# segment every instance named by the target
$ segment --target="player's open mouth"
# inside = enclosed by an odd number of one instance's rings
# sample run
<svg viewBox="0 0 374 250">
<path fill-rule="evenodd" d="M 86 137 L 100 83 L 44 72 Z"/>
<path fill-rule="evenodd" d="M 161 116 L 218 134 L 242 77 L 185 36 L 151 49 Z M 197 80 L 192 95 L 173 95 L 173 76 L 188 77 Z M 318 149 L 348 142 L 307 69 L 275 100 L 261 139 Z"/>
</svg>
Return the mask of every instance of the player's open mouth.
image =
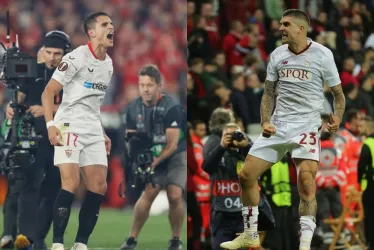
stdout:
<svg viewBox="0 0 374 250">
<path fill-rule="evenodd" d="M 109 33 L 107 36 L 108 39 L 112 41 L 113 41 L 114 33 Z"/>
</svg>

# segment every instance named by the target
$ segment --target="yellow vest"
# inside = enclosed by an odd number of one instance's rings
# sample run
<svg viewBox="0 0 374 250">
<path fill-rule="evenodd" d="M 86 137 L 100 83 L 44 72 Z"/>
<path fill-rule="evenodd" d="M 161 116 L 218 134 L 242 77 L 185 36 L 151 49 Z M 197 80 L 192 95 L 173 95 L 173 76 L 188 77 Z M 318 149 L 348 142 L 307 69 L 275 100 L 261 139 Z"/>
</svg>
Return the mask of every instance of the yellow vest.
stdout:
<svg viewBox="0 0 374 250">
<path fill-rule="evenodd" d="M 372 158 L 372 162 L 371 167 L 374 168 L 374 138 L 368 137 L 370 138 L 365 139 L 363 143 L 367 145 L 369 147 L 371 154 Z M 366 174 L 368 166 L 367 165 L 363 175 L 361 182 L 361 187 L 362 191 L 366 190 L 368 181 L 367 182 L 367 178 Z M 374 178 L 373 176 L 370 178 Z"/>
<path fill-rule="evenodd" d="M 286 206 L 291 206 L 291 189 L 289 173 L 289 168 L 288 163 L 284 163 L 280 161 L 278 163 L 274 164 L 271 168 L 271 187 L 266 187 L 266 189 L 271 189 L 273 190 L 272 195 L 272 199 L 275 205 L 279 207 Z"/>
</svg>

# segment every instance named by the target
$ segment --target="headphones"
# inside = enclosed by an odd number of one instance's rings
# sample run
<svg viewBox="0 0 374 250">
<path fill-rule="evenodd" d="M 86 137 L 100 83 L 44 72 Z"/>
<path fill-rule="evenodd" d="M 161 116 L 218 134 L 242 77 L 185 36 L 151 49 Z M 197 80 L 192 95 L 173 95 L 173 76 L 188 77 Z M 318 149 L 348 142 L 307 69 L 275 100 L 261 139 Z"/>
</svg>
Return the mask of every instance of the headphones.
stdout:
<svg viewBox="0 0 374 250">
<path fill-rule="evenodd" d="M 49 32 L 45 35 L 45 39 L 52 37 L 58 38 L 63 40 L 65 44 L 64 47 L 64 55 L 65 55 L 70 52 L 71 52 L 71 43 L 70 36 L 65 33 L 62 31 L 56 30 L 54 30 Z"/>
</svg>

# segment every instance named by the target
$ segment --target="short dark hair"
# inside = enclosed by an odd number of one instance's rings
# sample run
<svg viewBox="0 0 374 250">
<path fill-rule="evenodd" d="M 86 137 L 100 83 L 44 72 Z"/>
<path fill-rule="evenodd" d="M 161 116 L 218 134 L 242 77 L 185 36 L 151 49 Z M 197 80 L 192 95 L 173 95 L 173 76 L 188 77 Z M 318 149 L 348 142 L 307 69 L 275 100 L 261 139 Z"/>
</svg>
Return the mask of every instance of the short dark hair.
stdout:
<svg viewBox="0 0 374 250">
<path fill-rule="evenodd" d="M 291 16 L 304 20 L 309 26 L 310 24 L 310 20 L 307 14 L 303 11 L 299 9 L 290 9 L 286 10 L 283 14 L 283 17 L 287 16 Z"/>
<path fill-rule="evenodd" d="M 357 109 L 352 109 L 354 108 L 350 109 L 347 112 L 347 122 L 351 122 L 355 119 L 356 119 L 358 115 L 361 112 Z"/>
<path fill-rule="evenodd" d="M 213 83 L 210 88 L 210 91 L 213 93 L 217 90 L 221 88 L 225 88 L 226 87 L 223 82 L 219 81 L 217 81 Z"/>
<path fill-rule="evenodd" d="M 197 127 L 197 125 L 201 124 L 205 124 L 203 121 L 199 120 L 196 120 L 192 121 L 192 129 L 196 129 Z"/>
<path fill-rule="evenodd" d="M 190 63 L 191 68 L 192 67 L 201 63 L 204 64 L 204 60 L 201 58 L 193 58 Z"/>
<path fill-rule="evenodd" d="M 161 82 L 161 75 L 159 70 L 157 66 L 156 65 L 148 64 L 150 65 L 146 65 L 140 70 L 138 75 L 141 76 L 148 76 L 153 79 L 154 79 L 157 84 L 160 84 Z"/>
<path fill-rule="evenodd" d="M 96 22 L 97 22 L 96 18 L 100 16 L 110 16 L 107 13 L 103 12 L 98 12 L 94 13 L 85 18 L 84 23 L 84 30 L 88 37 L 88 31 L 89 29 L 93 29 Z"/>
</svg>

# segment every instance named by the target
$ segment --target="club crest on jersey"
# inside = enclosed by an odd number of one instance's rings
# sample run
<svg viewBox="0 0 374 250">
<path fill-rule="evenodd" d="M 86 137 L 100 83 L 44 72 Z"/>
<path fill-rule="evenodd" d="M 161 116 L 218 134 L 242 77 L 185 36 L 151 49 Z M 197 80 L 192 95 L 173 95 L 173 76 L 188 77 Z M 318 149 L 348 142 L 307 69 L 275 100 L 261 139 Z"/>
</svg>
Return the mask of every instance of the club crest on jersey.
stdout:
<svg viewBox="0 0 374 250">
<path fill-rule="evenodd" d="M 307 67 L 309 67 L 311 65 L 311 61 L 307 60 L 304 62 L 304 66 Z"/>
<path fill-rule="evenodd" d="M 61 71 L 66 71 L 68 67 L 68 63 L 66 62 L 61 62 L 58 67 L 58 70 Z"/>
<path fill-rule="evenodd" d="M 279 72 L 279 74 L 280 80 L 291 81 L 303 81 L 312 80 L 312 73 L 308 71 L 300 69 L 291 69 L 287 68 L 289 69 L 281 69 Z"/>
<path fill-rule="evenodd" d="M 71 154 L 72 154 L 72 150 L 70 149 L 66 149 L 65 152 L 67 157 L 70 158 Z"/>
</svg>

